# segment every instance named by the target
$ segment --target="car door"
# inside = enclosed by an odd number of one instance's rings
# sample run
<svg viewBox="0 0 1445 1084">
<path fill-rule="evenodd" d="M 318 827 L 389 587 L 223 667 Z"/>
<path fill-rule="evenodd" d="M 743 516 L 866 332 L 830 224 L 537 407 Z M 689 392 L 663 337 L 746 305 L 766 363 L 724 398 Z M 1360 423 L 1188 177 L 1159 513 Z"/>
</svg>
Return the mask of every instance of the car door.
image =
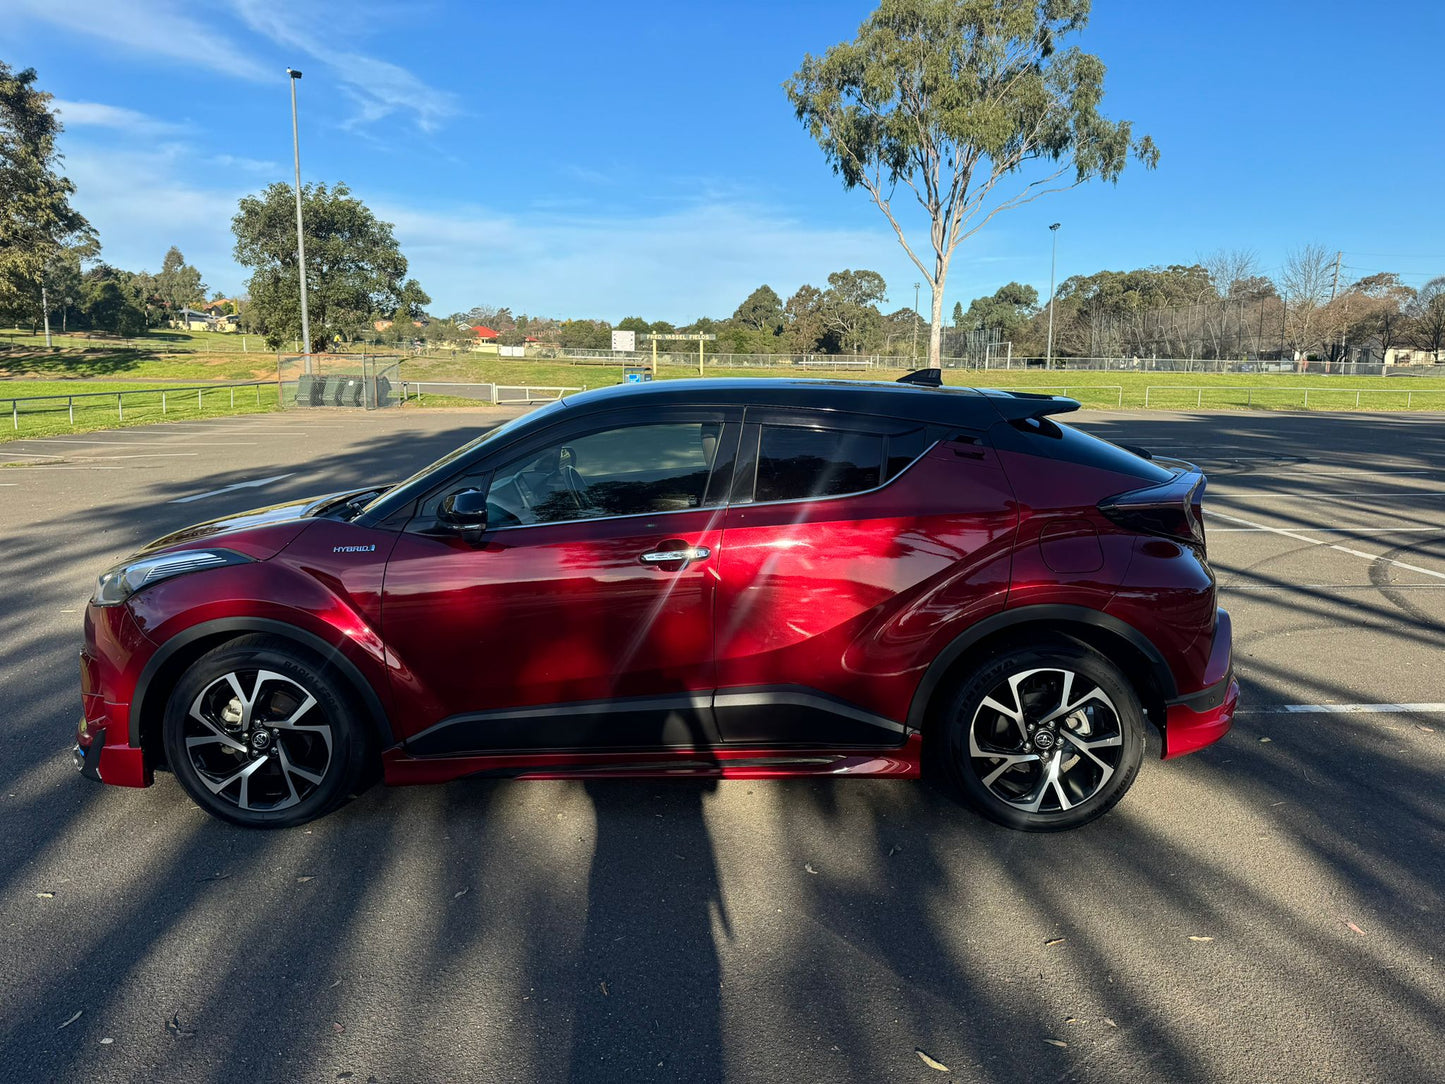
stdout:
<svg viewBox="0 0 1445 1084">
<path fill-rule="evenodd" d="M 747 409 L 732 500 L 726 521 L 717 614 L 718 666 L 714 714 L 725 741 L 743 745 L 890 746 L 903 742 L 909 701 L 927 662 L 922 649 L 944 618 L 1001 610 L 1009 588 L 1010 540 L 1018 519 L 1011 489 L 989 450 L 955 430 L 923 423 L 826 411 L 784 411 Z"/>
<path fill-rule="evenodd" d="M 653 411 L 643 418 L 632 412 L 563 423 L 460 474 L 424 499 L 389 560 L 384 586 L 383 627 L 396 678 L 396 698 L 409 722 L 408 750 L 420 756 L 518 750 L 593 750 L 701 746 L 716 740 L 709 709 L 715 678 L 712 625 L 723 514 L 740 427 L 720 411 Z M 482 533 L 461 533 L 442 522 L 439 508 L 446 495 L 470 489 L 485 490 L 488 522 Z"/>
</svg>

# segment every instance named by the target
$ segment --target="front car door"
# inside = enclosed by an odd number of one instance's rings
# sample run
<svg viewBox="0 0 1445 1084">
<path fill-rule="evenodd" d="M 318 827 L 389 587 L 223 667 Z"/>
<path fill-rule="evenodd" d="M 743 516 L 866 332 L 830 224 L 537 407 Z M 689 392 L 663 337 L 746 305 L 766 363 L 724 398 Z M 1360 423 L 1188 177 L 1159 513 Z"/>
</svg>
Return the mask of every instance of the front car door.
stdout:
<svg viewBox="0 0 1445 1084">
<path fill-rule="evenodd" d="M 423 500 L 389 561 L 384 586 L 383 625 L 396 683 L 396 701 L 410 733 L 405 748 L 415 756 L 457 755 L 531 749 L 589 751 L 707 746 L 716 739 L 709 708 L 715 677 L 712 634 L 719 550 L 739 427 L 723 410 L 648 410 L 565 420 L 462 471 Z M 438 510 L 445 495 L 467 489 L 485 490 L 488 520 L 485 532 L 469 539 L 440 521 Z"/>
</svg>

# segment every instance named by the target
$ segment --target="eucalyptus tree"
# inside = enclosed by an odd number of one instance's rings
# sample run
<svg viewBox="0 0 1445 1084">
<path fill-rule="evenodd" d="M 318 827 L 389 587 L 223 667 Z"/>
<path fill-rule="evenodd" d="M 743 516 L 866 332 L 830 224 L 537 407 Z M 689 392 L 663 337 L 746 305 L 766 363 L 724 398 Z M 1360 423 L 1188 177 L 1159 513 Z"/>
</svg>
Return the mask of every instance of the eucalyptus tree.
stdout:
<svg viewBox="0 0 1445 1084">
<path fill-rule="evenodd" d="M 833 46 L 821 57 L 808 56 L 784 87 L 797 115 L 847 188 L 862 187 L 885 215 L 903 249 L 932 289 L 929 364 L 940 365 L 943 298 L 950 262 L 960 242 L 978 232 L 999 213 L 1096 177 L 1115 182 L 1131 155 L 1148 167 L 1158 164 L 1158 151 L 1150 137 L 1135 137 L 1130 121 L 1110 122 L 1100 112 L 1106 68 L 1099 58 L 1060 43 L 1086 25 L 1091 0 L 884 0 L 851 41 Z M 893 204 L 899 193 L 913 195 L 929 221 L 927 248 L 909 239 L 902 210 Z"/>
</svg>

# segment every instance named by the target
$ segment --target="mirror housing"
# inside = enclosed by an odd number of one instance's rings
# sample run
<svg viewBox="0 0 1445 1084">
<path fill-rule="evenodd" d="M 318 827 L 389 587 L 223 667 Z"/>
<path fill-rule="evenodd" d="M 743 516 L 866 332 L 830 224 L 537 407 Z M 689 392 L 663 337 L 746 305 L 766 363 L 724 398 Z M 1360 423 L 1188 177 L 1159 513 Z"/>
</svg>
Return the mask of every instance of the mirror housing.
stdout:
<svg viewBox="0 0 1445 1084">
<path fill-rule="evenodd" d="M 442 523 L 468 536 L 480 535 L 487 526 L 487 509 L 486 492 L 476 487 L 451 493 L 444 498 L 439 509 L 439 518 Z"/>
</svg>

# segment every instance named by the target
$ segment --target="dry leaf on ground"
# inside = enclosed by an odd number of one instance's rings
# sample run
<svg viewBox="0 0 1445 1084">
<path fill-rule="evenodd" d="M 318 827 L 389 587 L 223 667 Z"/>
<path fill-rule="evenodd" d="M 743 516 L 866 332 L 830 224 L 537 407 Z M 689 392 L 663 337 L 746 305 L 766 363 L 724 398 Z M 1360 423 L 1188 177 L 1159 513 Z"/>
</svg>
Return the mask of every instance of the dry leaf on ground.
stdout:
<svg viewBox="0 0 1445 1084">
<path fill-rule="evenodd" d="M 925 1065 L 931 1068 L 944 1073 L 950 1072 L 949 1067 L 940 1062 L 929 1055 L 921 1049 L 915 1048 L 915 1052 Z"/>
</svg>

